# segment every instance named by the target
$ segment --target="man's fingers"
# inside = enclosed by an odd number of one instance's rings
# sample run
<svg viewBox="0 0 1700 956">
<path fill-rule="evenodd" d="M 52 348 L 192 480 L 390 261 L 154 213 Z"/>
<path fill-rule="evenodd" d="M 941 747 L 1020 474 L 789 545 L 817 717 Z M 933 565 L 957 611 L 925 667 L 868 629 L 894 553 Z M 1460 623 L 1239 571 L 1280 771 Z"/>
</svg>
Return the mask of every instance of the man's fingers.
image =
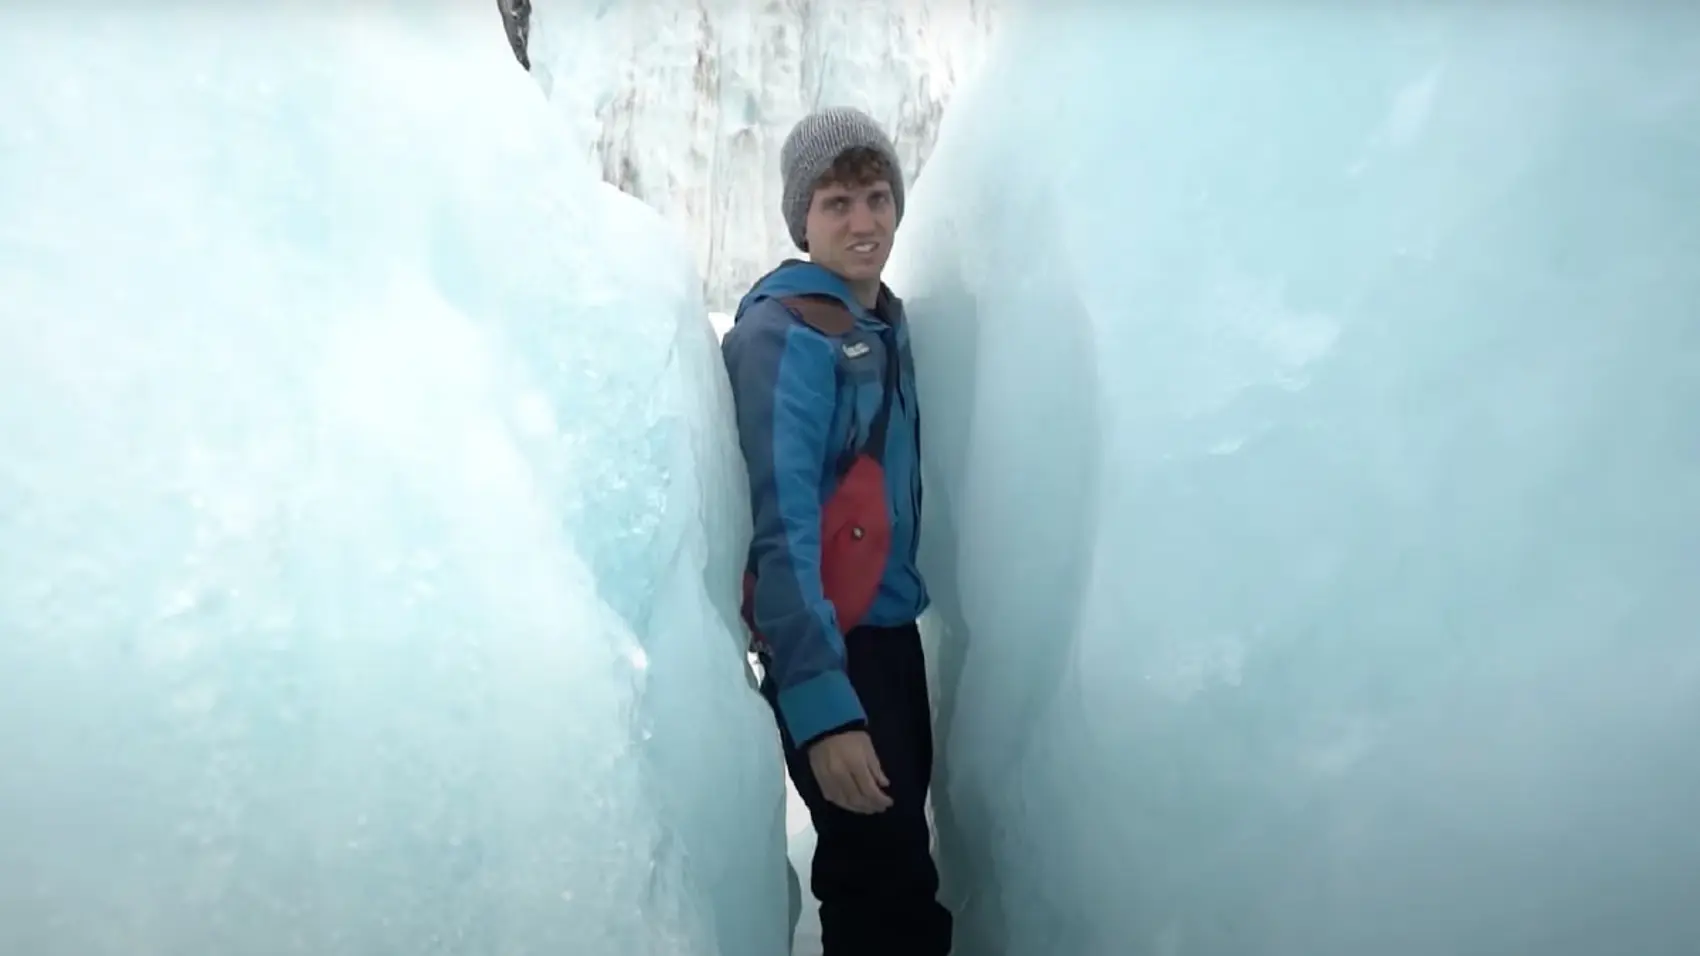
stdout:
<svg viewBox="0 0 1700 956">
<path fill-rule="evenodd" d="M 862 799 L 853 776 L 844 768 L 833 768 L 829 772 L 819 775 L 823 794 L 830 802 L 850 812 L 861 813 L 869 812 L 862 806 Z"/>
<path fill-rule="evenodd" d="M 891 784 L 866 733 L 853 732 L 842 737 L 830 738 L 814 746 L 810 752 L 810 761 L 822 794 L 829 802 L 850 812 L 861 814 L 880 813 L 892 807 L 895 802 L 885 790 Z"/>
<path fill-rule="evenodd" d="M 862 812 L 879 812 L 892 807 L 892 800 L 881 788 L 879 777 L 884 776 L 880 772 L 876 759 L 856 767 L 855 779 L 860 798 L 867 809 Z"/>
<path fill-rule="evenodd" d="M 870 753 L 869 757 L 869 761 L 872 773 L 874 779 L 882 789 L 890 787 L 890 782 L 884 773 L 876 753 Z"/>
<path fill-rule="evenodd" d="M 870 795 L 865 792 L 862 782 L 853 767 L 845 767 L 841 779 L 841 790 L 846 800 L 841 805 L 852 812 L 867 814 L 875 812 Z"/>
<path fill-rule="evenodd" d="M 878 813 L 878 808 L 871 794 L 865 792 L 863 784 L 852 765 L 833 768 L 822 776 L 822 792 L 830 802 L 850 812 L 861 814 Z"/>
<path fill-rule="evenodd" d="M 866 760 L 861 768 L 863 779 L 863 788 L 874 801 L 877 809 L 882 811 L 891 807 L 894 802 L 884 788 L 890 787 L 890 781 L 884 773 L 876 751 L 870 746 L 866 753 Z"/>
</svg>

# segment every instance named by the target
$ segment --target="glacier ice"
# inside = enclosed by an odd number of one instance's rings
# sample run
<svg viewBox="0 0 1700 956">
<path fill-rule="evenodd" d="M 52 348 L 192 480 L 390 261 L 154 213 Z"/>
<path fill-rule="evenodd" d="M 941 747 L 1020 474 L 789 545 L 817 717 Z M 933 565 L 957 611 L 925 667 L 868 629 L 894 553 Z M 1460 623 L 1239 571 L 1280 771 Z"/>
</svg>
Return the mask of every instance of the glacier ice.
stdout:
<svg viewBox="0 0 1700 956">
<path fill-rule="evenodd" d="M 787 943 L 782 776 L 770 717 L 750 686 L 734 601 L 747 517 L 723 374 L 683 240 L 635 201 L 597 182 L 481 4 L 415 1 L 278 12 L 83 7 L 72 17 L 33 5 L 0 12 L 0 466 L 0 952 L 49 956 L 228 954 L 780 954 Z"/>
<path fill-rule="evenodd" d="M 533 72 L 565 124 L 576 131 L 605 179 L 647 202 L 683 228 L 702 273 L 709 307 L 731 311 L 753 282 L 796 250 L 780 215 L 778 161 L 781 145 L 792 124 L 818 105 L 859 106 L 881 121 L 891 134 L 906 174 L 912 178 L 923 166 L 954 88 L 977 66 L 996 23 L 997 0 L 862 0 L 856 3 L 755 3 L 748 0 L 700 0 L 690 3 L 658 3 L 651 0 L 552 0 L 536 9 L 529 38 Z"/>
<path fill-rule="evenodd" d="M 1488 956 L 1695 953 L 1700 941 L 1693 886 L 1700 864 L 1700 590 L 1700 76 L 1700 13 L 1676 3 L 1614 4 L 1289 4 L 1070 6 L 1013 10 L 979 82 L 960 93 L 912 198 L 890 279 L 909 304 L 929 428 L 927 568 L 936 597 L 942 773 L 934 796 L 949 900 L 961 909 L 960 953 L 1194 956 Z"/>
</svg>

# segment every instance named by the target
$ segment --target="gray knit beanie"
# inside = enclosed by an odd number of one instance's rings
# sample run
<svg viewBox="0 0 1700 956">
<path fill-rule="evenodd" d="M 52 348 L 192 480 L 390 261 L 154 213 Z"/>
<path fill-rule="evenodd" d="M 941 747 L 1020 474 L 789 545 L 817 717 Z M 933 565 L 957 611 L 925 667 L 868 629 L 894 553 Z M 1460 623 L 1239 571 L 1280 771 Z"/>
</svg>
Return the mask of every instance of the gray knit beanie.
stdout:
<svg viewBox="0 0 1700 956">
<path fill-rule="evenodd" d="M 853 108 L 833 107 L 808 115 L 795 125 L 784 142 L 781 154 L 781 171 L 783 179 L 782 212 L 792 238 L 799 249 L 806 251 L 806 220 L 818 180 L 846 150 L 861 147 L 878 152 L 891 170 L 891 185 L 897 220 L 901 222 L 904 206 L 904 186 L 901 167 L 891 141 L 875 121 L 864 113 Z"/>
</svg>

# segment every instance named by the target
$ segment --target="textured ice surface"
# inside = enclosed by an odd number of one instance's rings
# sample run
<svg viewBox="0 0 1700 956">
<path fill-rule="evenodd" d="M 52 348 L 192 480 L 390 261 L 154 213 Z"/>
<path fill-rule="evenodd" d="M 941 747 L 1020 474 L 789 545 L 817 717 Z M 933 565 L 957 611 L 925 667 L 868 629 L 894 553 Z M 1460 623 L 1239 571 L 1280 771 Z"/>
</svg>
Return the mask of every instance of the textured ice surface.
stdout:
<svg viewBox="0 0 1700 956">
<path fill-rule="evenodd" d="M 0 417 L 0 953 L 39 956 L 547 954 L 780 954 L 787 930 L 780 770 L 770 717 L 749 687 L 732 603 L 747 519 L 722 372 L 684 246 L 634 201 L 598 184 L 506 47 L 493 8 L 418 0 L 261 16 L 180 4 L 122 16 L 116 6 L 0 12 Z"/>
<path fill-rule="evenodd" d="M 856 0 L 852 2 L 758 2 L 754 0 L 548 0 L 536 9 L 529 41 L 534 76 L 545 89 L 562 122 L 579 131 L 588 155 L 605 178 L 681 225 L 702 272 L 708 306 L 731 311 L 752 283 L 785 257 L 797 255 L 780 213 L 779 149 L 794 122 L 821 104 L 859 107 L 885 124 L 907 176 L 923 168 L 953 90 L 978 64 L 994 28 L 999 0 Z"/>
<path fill-rule="evenodd" d="M 1700 639 L 1700 17 L 1680 4 L 1275 4 L 1059 6 L 1007 24 L 981 85 L 958 99 L 905 221 L 893 283 L 911 304 L 929 428 L 929 569 L 940 607 L 943 775 L 936 797 L 952 902 L 963 907 L 962 956 L 1350 956 L 1688 955 L 1700 950 Z"/>
</svg>

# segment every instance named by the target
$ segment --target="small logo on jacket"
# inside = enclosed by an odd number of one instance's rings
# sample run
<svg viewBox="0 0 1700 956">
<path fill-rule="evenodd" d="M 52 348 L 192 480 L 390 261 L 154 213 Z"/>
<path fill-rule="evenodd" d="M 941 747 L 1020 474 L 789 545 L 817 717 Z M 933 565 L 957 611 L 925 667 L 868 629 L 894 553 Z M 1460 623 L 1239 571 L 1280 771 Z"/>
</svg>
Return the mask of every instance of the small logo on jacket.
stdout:
<svg viewBox="0 0 1700 956">
<path fill-rule="evenodd" d="M 856 342 L 843 345 L 842 350 L 847 359 L 858 359 L 870 353 L 871 347 L 865 342 Z"/>
</svg>

